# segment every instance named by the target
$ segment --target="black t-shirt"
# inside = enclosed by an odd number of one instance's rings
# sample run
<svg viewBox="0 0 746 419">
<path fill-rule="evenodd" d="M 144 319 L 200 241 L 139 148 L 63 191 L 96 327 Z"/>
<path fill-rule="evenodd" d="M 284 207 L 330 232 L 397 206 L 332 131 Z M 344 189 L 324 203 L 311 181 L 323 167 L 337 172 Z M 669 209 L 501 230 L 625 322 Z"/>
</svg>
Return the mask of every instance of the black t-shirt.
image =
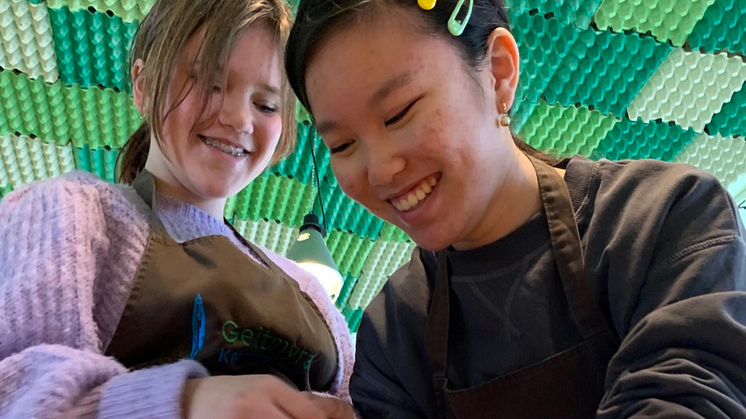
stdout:
<svg viewBox="0 0 746 419">
<path fill-rule="evenodd" d="M 578 156 L 566 162 L 565 180 L 572 197 L 585 254 L 587 275 L 601 307 L 623 343 L 608 368 L 606 394 L 598 412 L 601 418 L 629 417 L 634 413 L 649 417 L 746 417 L 746 235 L 731 197 L 714 177 L 691 166 L 654 161 L 594 162 Z M 541 212 L 511 234 L 482 248 L 466 251 L 449 250 L 453 289 L 449 374 L 454 389 L 475 386 L 543 360 L 582 341 L 571 318 L 553 256 L 545 216 Z M 358 333 L 357 360 L 350 387 L 355 406 L 365 418 L 432 418 L 437 417 L 431 371 L 425 352 L 425 330 L 437 265 L 435 253 L 416 248 L 409 263 L 398 270 L 367 309 Z"/>
</svg>

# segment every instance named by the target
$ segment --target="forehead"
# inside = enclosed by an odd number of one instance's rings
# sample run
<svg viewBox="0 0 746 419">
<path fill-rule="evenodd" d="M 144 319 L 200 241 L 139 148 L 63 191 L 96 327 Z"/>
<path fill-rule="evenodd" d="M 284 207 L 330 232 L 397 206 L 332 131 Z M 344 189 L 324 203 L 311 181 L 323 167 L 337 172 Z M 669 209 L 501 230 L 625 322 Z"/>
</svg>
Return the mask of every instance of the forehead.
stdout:
<svg viewBox="0 0 746 419">
<path fill-rule="evenodd" d="M 437 70 L 440 70 L 456 57 L 456 51 L 450 43 L 438 37 L 424 35 L 406 14 L 389 13 L 384 17 L 373 19 L 366 19 L 336 32 L 321 45 L 309 64 L 305 79 L 311 108 L 335 91 L 344 94 L 371 93 L 382 83 L 393 75 L 410 70 L 415 74 Z"/>
<path fill-rule="evenodd" d="M 239 34 L 230 53 L 227 64 L 227 76 L 254 79 L 258 77 L 270 80 L 279 85 L 281 73 L 281 48 L 276 37 L 266 24 L 258 23 L 248 26 Z M 210 48 L 210 45 L 202 45 L 206 30 L 202 28 L 195 33 L 187 43 L 181 54 L 181 62 L 184 67 L 190 67 L 197 64 L 199 48 Z"/>
</svg>

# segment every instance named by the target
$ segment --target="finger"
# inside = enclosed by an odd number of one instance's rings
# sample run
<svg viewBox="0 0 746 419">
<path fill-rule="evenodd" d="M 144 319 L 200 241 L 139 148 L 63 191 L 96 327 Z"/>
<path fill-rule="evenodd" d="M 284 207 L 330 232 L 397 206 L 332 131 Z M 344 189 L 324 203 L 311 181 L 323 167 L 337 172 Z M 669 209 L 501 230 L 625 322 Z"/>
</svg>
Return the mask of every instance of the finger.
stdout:
<svg viewBox="0 0 746 419">
<path fill-rule="evenodd" d="M 352 419 L 354 416 L 354 412 L 352 406 L 345 401 L 332 397 L 316 397 L 312 403 L 322 410 L 326 418 L 331 419 Z"/>
<path fill-rule="evenodd" d="M 236 418 L 251 419 L 295 419 L 290 416 L 282 411 L 274 405 L 263 405 L 259 407 L 246 412 L 242 412 L 240 416 L 236 416 Z"/>
<path fill-rule="evenodd" d="M 303 393 L 291 388 L 283 383 L 279 382 L 269 389 L 272 395 L 272 402 L 277 409 L 284 414 L 293 419 L 327 419 L 327 417 L 322 409 L 316 406 L 314 402 Z"/>
</svg>

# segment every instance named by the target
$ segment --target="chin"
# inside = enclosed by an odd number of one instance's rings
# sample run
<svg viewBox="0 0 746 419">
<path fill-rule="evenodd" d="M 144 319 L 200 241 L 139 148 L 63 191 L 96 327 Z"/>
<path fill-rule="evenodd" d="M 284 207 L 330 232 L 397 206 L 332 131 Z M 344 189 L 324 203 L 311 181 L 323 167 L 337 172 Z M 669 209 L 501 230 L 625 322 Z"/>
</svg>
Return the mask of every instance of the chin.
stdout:
<svg viewBox="0 0 746 419">
<path fill-rule="evenodd" d="M 239 185 L 238 186 L 234 185 L 217 182 L 213 184 L 206 184 L 200 185 L 200 195 L 206 198 L 213 199 L 225 199 L 230 197 L 236 194 L 241 191 L 243 187 Z"/>
<path fill-rule="evenodd" d="M 425 233 L 415 233 L 409 232 L 405 230 L 415 243 L 418 246 L 424 249 L 431 251 L 437 252 L 444 249 L 448 247 L 453 243 L 445 237 L 433 235 Z"/>
</svg>

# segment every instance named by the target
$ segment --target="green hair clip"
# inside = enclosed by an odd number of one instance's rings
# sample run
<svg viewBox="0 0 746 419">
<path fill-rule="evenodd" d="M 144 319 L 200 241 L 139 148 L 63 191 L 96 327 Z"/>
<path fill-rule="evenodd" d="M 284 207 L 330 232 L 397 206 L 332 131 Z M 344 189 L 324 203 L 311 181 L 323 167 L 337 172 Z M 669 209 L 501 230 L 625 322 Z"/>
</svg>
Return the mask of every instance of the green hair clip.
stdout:
<svg viewBox="0 0 746 419">
<path fill-rule="evenodd" d="M 456 19 L 463 6 L 464 0 L 459 0 L 448 21 L 448 28 L 450 33 L 455 36 L 460 36 L 463 32 L 470 18 L 473 8 L 473 0 L 469 0 L 469 5 L 465 18 L 460 22 Z M 437 0 L 418 0 L 419 7 L 426 11 L 434 8 Z"/>
<path fill-rule="evenodd" d="M 469 4 L 468 9 L 466 15 L 460 23 L 457 19 L 457 17 L 463 5 L 464 0 L 459 0 L 453 12 L 452 13 L 448 22 L 448 28 L 451 34 L 455 36 L 460 36 L 463 32 L 470 18 L 472 12 L 473 6 L 473 0 L 469 0 Z"/>
</svg>

